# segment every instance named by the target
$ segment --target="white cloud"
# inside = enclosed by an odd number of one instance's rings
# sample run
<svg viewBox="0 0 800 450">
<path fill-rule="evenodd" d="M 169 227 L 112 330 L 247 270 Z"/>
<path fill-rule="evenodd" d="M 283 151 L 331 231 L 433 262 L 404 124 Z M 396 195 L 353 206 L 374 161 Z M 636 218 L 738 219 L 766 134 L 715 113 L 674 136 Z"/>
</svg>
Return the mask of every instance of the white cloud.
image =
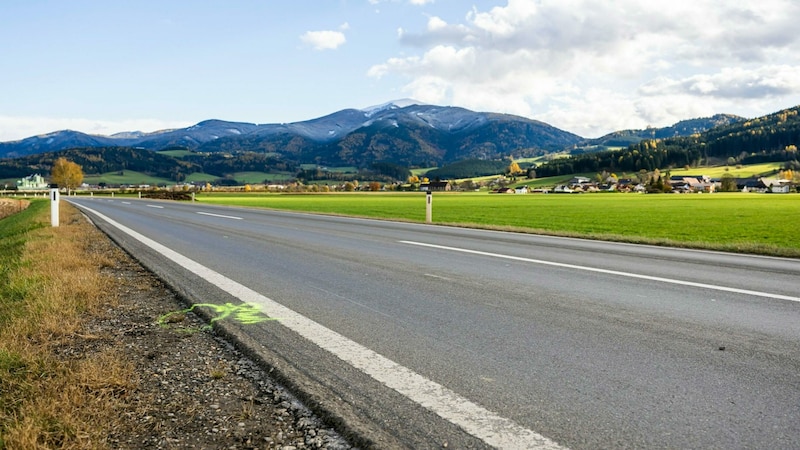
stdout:
<svg viewBox="0 0 800 450">
<path fill-rule="evenodd" d="M 154 119 L 136 119 L 119 121 L 86 119 L 82 118 L 28 117 L 20 117 L 0 116 L 0 142 L 19 140 L 29 137 L 61 130 L 69 130 L 78 131 L 89 134 L 102 135 L 109 135 L 126 131 L 137 131 L 150 132 L 168 129 L 181 128 L 192 125 L 192 123 L 179 121 L 165 121 Z"/>
<path fill-rule="evenodd" d="M 367 73 L 373 77 L 400 75 L 408 79 L 403 91 L 423 102 L 453 104 L 483 110 L 507 112 L 537 118 L 588 137 L 630 126 L 666 126 L 683 119 L 721 112 L 763 114 L 800 102 L 800 37 L 793 22 L 800 14 L 800 2 L 789 0 L 765 0 L 757 2 L 720 2 L 712 0 L 673 0 L 667 9 L 660 2 L 576 0 L 507 0 L 507 4 L 482 11 L 474 7 L 465 13 L 463 23 L 449 23 L 440 16 L 429 17 L 423 32 L 412 33 L 406 28 L 398 34 L 400 43 L 418 51 L 374 65 Z M 757 109 L 781 101 L 787 102 L 771 110 Z"/>
<path fill-rule="evenodd" d="M 778 65 L 780 66 L 763 66 L 751 69 L 738 68 L 723 68 L 718 72 L 710 75 L 704 74 L 692 75 L 683 79 L 659 78 L 643 85 L 639 91 L 644 95 L 651 95 L 682 94 L 696 96 L 706 96 L 731 99 L 744 99 L 774 97 L 778 97 L 800 92 L 800 66 Z"/>
<path fill-rule="evenodd" d="M 316 50 L 334 50 L 346 43 L 346 37 L 342 31 L 324 30 L 322 31 L 309 31 L 305 33 L 300 37 L 301 41 L 311 46 Z M 347 24 L 344 24 L 343 29 L 348 29 Z"/>
</svg>

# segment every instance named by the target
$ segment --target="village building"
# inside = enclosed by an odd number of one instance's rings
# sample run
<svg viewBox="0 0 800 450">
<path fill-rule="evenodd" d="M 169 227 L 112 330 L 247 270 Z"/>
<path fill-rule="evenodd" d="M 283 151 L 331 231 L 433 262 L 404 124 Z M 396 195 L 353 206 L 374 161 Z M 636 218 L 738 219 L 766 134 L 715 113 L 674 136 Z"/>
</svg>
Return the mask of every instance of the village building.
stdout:
<svg viewBox="0 0 800 450">
<path fill-rule="evenodd" d="M 704 175 L 700 175 L 696 176 L 672 176 L 669 181 L 670 184 L 674 192 L 693 193 L 703 192 L 712 193 L 716 191 L 717 183 L 713 182 L 710 178 Z"/>
<path fill-rule="evenodd" d="M 790 193 L 792 184 L 790 180 L 786 180 L 774 178 L 754 178 L 736 179 L 737 189 L 743 192 L 772 193 Z"/>
<path fill-rule="evenodd" d="M 451 191 L 452 187 L 451 183 L 448 181 L 432 181 L 434 182 L 422 183 L 420 186 L 420 191 L 431 192 L 436 192 Z"/>
<path fill-rule="evenodd" d="M 38 174 L 34 174 L 16 181 L 16 186 L 18 190 L 22 190 L 26 191 L 33 190 L 44 190 L 48 189 L 49 185 L 41 175 Z"/>
</svg>

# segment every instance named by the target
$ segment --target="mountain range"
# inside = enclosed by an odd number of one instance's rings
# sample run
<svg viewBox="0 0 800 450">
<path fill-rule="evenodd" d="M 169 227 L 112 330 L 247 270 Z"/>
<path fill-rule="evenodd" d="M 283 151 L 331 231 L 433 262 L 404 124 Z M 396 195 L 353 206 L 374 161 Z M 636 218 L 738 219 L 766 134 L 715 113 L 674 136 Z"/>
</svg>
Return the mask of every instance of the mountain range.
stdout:
<svg viewBox="0 0 800 450">
<path fill-rule="evenodd" d="M 247 171 L 315 176 L 320 168 L 350 167 L 398 179 L 412 167 L 441 167 L 464 161 L 494 161 L 537 156 L 558 152 L 567 152 L 575 156 L 582 154 L 598 154 L 610 149 L 619 150 L 649 139 L 673 139 L 723 129 L 746 120 L 737 116 L 721 114 L 710 117 L 681 121 L 670 127 L 618 131 L 596 139 L 587 139 L 538 121 L 507 114 L 471 111 L 463 108 L 421 104 L 412 100 L 401 100 L 363 109 L 346 109 L 312 120 L 282 124 L 258 124 L 217 120 L 206 120 L 190 127 L 146 133 L 136 131 L 119 133 L 109 136 L 91 135 L 69 130 L 55 132 L 11 142 L 0 142 L 0 179 L 25 176 L 33 172 L 47 172 L 55 159 L 63 156 L 81 164 L 87 174 L 134 169 L 178 181 L 193 173 L 203 173 L 222 178 L 234 173 Z"/>
<path fill-rule="evenodd" d="M 202 152 L 228 152 L 252 151 L 293 154 L 302 160 L 321 161 L 329 165 L 367 165 L 381 159 L 408 165 L 435 164 L 461 159 L 465 156 L 492 158 L 508 154 L 522 148 L 533 148 L 546 151 L 556 151 L 580 141 L 580 137 L 540 122 L 511 115 L 473 112 L 462 108 L 424 105 L 409 101 L 398 101 L 366 109 L 345 109 L 326 116 L 306 121 L 284 124 L 257 124 L 216 120 L 207 120 L 183 129 L 165 130 L 152 133 L 128 132 L 107 136 L 90 135 L 70 130 L 59 131 L 12 142 L 0 142 L 0 157 L 17 157 L 72 148 L 125 146 L 156 150 L 179 148 Z"/>
<path fill-rule="evenodd" d="M 613 145 L 621 141 L 634 142 L 655 133 L 654 129 L 625 131 L 590 140 L 541 122 L 513 115 L 472 111 L 462 108 L 421 104 L 412 100 L 400 100 L 364 109 L 345 109 L 316 119 L 286 124 L 258 124 L 217 120 L 207 120 L 186 128 L 150 132 L 124 132 L 108 136 L 92 135 L 70 130 L 58 131 L 11 142 L 0 142 L 0 158 L 13 158 L 74 148 L 113 147 L 132 147 L 150 150 L 183 149 L 206 153 L 232 153 L 252 151 L 271 154 L 294 163 L 316 163 L 331 166 L 346 166 L 367 167 L 376 162 L 387 162 L 408 166 L 437 166 L 465 159 L 495 159 L 511 156 L 535 156 L 585 145 Z M 724 121 L 732 122 L 741 118 L 721 115 L 706 119 L 694 119 L 691 129 L 677 125 L 663 132 L 672 135 L 682 135 L 705 130 Z"/>
</svg>

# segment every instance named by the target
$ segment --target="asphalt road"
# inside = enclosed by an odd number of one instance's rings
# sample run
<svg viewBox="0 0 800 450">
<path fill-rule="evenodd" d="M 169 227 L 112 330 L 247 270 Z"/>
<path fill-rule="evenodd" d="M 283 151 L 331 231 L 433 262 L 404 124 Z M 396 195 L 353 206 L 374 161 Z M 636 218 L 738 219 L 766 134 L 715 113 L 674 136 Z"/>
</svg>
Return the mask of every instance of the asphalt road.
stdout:
<svg viewBox="0 0 800 450">
<path fill-rule="evenodd" d="M 381 447 L 448 448 L 800 448 L 800 261 L 412 224 L 147 200 L 69 197 L 109 235 L 188 298 L 198 303 L 254 303 L 275 320 L 247 325 L 228 319 L 224 326 L 314 408 L 363 445 Z M 179 256 L 158 253 L 159 243 Z M 714 226 L 700 222 L 686 226 Z"/>
</svg>

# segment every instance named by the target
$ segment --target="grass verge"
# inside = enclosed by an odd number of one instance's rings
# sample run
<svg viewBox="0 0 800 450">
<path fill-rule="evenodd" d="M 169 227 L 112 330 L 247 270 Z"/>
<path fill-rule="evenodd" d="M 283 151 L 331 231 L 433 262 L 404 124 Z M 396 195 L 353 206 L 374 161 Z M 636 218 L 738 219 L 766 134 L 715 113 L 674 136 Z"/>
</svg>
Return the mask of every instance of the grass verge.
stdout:
<svg viewBox="0 0 800 450">
<path fill-rule="evenodd" d="M 101 340 L 103 336 L 89 336 L 83 326 L 87 318 L 116 300 L 108 296 L 110 279 L 103 276 L 100 269 L 112 261 L 84 257 L 98 233 L 71 205 L 61 203 L 60 228 L 49 227 L 49 200 L 36 200 L 25 210 L 0 221 L 0 449 L 35 448 L 106 448 L 107 429 L 120 421 L 119 409 L 126 394 L 134 388 L 133 368 L 117 355 L 85 348 L 82 352 L 69 351 L 76 336 Z"/>
</svg>

